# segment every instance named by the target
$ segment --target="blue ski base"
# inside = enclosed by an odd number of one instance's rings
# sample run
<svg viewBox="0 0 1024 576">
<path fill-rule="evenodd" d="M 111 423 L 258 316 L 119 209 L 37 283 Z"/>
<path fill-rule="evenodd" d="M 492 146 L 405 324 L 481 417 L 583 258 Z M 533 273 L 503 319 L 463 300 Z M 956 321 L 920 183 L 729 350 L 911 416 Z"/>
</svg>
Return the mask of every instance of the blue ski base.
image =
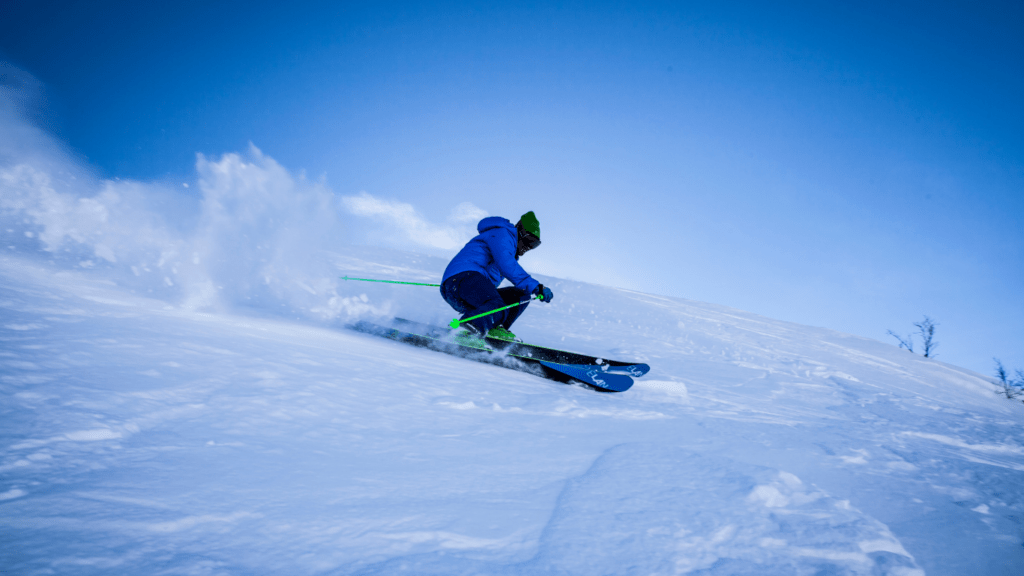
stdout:
<svg viewBox="0 0 1024 576">
<path fill-rule="evenodd" d="M 545 361 L 538 361 L 541 365 L 569 376 L 580 381 L 593 386 L 601 390 L 619 392 L 627 390 L 633 385 L 633 381 L 628 375 L 602 371 L 600 366 L 590 365 L 575 365 L 561 364 Z"/>
</svg>

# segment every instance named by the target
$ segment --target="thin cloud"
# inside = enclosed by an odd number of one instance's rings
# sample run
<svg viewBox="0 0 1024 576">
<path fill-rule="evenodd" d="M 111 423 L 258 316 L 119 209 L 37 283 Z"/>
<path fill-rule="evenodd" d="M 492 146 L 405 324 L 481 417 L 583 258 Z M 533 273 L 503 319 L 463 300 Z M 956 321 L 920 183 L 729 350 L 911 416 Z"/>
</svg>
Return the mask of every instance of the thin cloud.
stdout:
<svg viewBox="0 0 1024 576">
<path fill-rule="evenodd" d="M 468 202 L 462 203 L 455 207 L 450 216 L 448 224 L 437 224 L 430 222 L 424 217 L 410 204 L 398 201 L 377 198 L 362 191 L 359 195 L 342 197 L 342 203 L 351 214 L 371 219 L 384 225 L 403 239 L 413 245 L 449 251 L 459 249 L 476 234 L 474 224 L 487 215 L 485 211 Z"/>
</svg>

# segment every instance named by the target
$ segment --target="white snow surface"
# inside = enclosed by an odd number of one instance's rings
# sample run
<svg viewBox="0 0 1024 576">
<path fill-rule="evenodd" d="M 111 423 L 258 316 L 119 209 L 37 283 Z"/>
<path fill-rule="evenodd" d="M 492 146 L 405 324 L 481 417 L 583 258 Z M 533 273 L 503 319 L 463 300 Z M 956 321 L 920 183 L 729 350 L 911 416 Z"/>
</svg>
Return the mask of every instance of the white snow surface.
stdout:
<svg viewBox="0 0 1024 576">
<path fill-rule="evenodd" d="M 551 305 L 533 303 L 514 329 L 526 341 L 613 358 L 646 361 L 653 369 L 624 394 L 600 393 L 355 332 L 343 327 L 355 318 L 378 320 L 395 315 L 436 323 L 452 317 L 434 288 L 333 282 L 331 291 L 305 284 L 313 304 L 201 309 L 130 286 L 96 270 L 78 270 L 11 253 L 0 264 L 0 574 L 257 574 L 916 575 L 1024 575 L 1024 406 L 996 396 L 994 384 L 980 375 L 864 338 L 772 320 L 725 307 L 543 277 L 557 295 Z M 337 275 L 436 281 L 444 260 L 373 248 L 349 248 L 321 255 Z"/>
</svg>

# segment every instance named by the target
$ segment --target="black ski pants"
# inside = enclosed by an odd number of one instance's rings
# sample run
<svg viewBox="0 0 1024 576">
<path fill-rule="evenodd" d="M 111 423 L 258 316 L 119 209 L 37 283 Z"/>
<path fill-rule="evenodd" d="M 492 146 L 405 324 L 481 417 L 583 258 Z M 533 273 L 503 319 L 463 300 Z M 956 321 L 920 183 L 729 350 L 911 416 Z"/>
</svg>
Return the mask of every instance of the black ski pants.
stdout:
<svg viewBox="0 0 1024 576">
<path fill-rule="evenodd" d="M 500 325 L 508 330 L 527 306 L 530 299 L 526 291 L 513 287 L 496 288 L 481 272 L 465 271 L 454 275 L 443 281 L 440 290 L 445 301 L 462 315 L 463 319 L 521 301 L 520 305 L 467 322 L 484 335 L 494 326 Z"/>
</svg>

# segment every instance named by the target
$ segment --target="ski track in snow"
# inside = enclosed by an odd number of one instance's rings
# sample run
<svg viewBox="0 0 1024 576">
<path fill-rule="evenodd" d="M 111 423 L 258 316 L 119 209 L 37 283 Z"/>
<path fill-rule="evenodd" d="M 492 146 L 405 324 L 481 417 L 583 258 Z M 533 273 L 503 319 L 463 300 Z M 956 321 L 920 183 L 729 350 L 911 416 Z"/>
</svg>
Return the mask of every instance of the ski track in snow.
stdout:
<svg viewBox="0 0 1024 576">
<path fill-rule="evenodd" d="M 649 362 L 652 372 L 623 394 L 603 394 L 346 330 L 341 321 L 329 324 L 252 312 L 201 313 L 133 294 L 97 277 L 5 256 L 0 267 L 0 572 L 15 574 L 859 574 L 1023 574 L 1024 570 L 1024 407 L 999 398 L 985 377 L 871 340 L 767 319 L 728 308 L 543 277 L 559 296 L 551 305 L 532 304 L 515 331 L 536 344 Z M 433 281 L 444 262 L 374 248 L 329 255 L 339 273 Z M 345 296 L 376 309 L 437 324 L 451 315 L 433 289 L 349 284 Z"/>
</svg>

